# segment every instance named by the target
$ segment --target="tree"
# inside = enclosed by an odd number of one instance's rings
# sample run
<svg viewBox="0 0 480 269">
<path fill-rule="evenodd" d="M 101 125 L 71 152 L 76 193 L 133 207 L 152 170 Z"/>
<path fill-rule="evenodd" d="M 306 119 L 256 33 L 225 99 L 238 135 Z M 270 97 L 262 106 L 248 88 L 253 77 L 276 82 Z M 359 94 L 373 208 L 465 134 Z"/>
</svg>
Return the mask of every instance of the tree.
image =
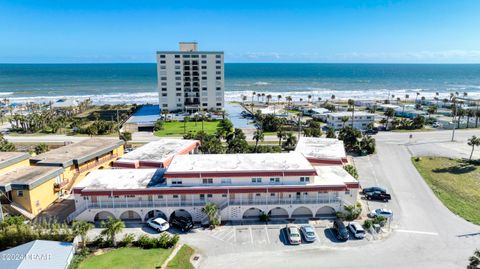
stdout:
<svg viewBox="0 0 480 269">
<path fill-rule="evenodd" d="M 76 236 L 80 236 L 83 248 L 85 248 L 87 244 L 87 239 L 86 234 L 87 236 L 88 231 L 94 228 L 94 225 L 86 222 L 84 221 L 74 221 L 72 225 L 72 230 L 74 235 Z"/>
<path fill-rule="evenodd" d="M 469 259 L 469 266 L 468 264 L 467 269 L 479 269 L 480 267 L 480 250 L 476 249 L 474 253 Z"/>
<path fill-rule="evenodd" d="M 48 151 L 49 149 L 48 145 L 44 143 L 39 143 L 41 144 L 37 144 L 34 148 L 34 151 L 36 155 L 38 155 Z"/>
<path fill-rule="evenodd" d="M 297 137 L 290 132 L 286 134 L 286 138 L 284 142 L 283 143 L 283 148 L 286 150 L 291 150 L 295 149 L 297 142 Z"/>
<path fill-rule="evenodd" d="M 222 120 L 221 120 L 217 126 L 216 134 L 219 139 L 226 139 L 228 143 L 228 141 L 233 138 L 234 130 L 234 126 L 232 122 L 228 119 L 227 118 Z"/>
<path fill-rule="evenodd" d="M 376 142 L 374 138 L 368 135 L 364 136 L 363 137 L 360 141 L 360 150 L 365 150 L 368 154 L 372 154 L 375 152 L 376 146 Z"/>
<path fill-rule="evenodd" d="M 472 135 L 472 137 L 468 139 L 468 145 L 472 147 L 471 153 L 469 159 L 469 160 L 473 160 L 472 159 L 475 148 L 475 146 L 480 146 L 480 137 L 478 137 L 474 135 L 473 137 Z"/>
<path fill-rule="evenodd" d="M 395 114 L 395 113 L 394 109 L 390 108 L 389 109 L 388 107 L 384 113 L 385 117 L 386 115 L 385 128 L 387 128 L 389 119 L 393 117 Z"/>
<path fill-rule="evenodd" d="M 327 131 L 326 136 L 328 138 L 337 138 L 335 132 L 333 128 L 329 128 Z"/>
<path fill-rule="evenodd" d="M 264 134 L 262 130 L 261 129 L 257 129 L 254 133 L 253 138 L 254 141 L 255 139 L 255 152 L 257 152 L 258 145 L 259 141 L 263 141 L 264 139 Z"/>
<path fill-rule="evenodd" d="M 348 104 L 351 108 L 352 106 L 352 117 L 351 119 L 352 125 L 351 125 L 353 128 L 354 124 L 354 117 L 355 105 L 355 101 L 352 99 L 348 99 Z"/>
<path fill-rule="evenodd" d="M 184 127 L 183 125 L 184 129 L 183 127 L 184 131 L 184 134 L 186 134 L 186 125 L 189 121 L 190 119 L 191 118 L 187 116 L 183 118 L 183 121 L 184 125 L 183 123 Z"/>
<path fill-rule="evenodd" d="M 269 104 L 270 100 L 272 99 L 272 95 L 268 94 L 269 95 L 266 95 L 267 102 L 265 103 Z"/>
<path fill-rule="evenodd" d="M 248 142 L 246 141 L 246 137 L 242 130 L 237 128 L 234 131 L 233 136 L 227 143 L 227 153 L 244 153 L 248 152 L 249 147 L 248 146 Z"/>
<path fill-rule="evenodd" d="M 279 146 L 281 146 L 282 138 L 283 140 L 286 136 L 286 132 L 284 130 L 280 129 L 277 132 L 277 137 L 279 140 Z"/>
<path fill-rule="evenodd" d="M 202 208 L 202 212 L 207 215 L 210 225 L 211 228 L 215 228 L 215 226 L 219 224 L 218 217 L 218 209 L 216 205 L 216 204 L 209 202 Z"/>
<path fill-rule="evenodd" d="M 154 125 L 154 131 L 158 131 L 163 130 L 164 126 L 164 121 L 160 119 L 156 120 L 156 121 Z"/>
<path fill-rule="evenodd" d="M 106 222 L 101 222 L 101 226 L 105 229 L 101 231 L 101 235 L 103 236 L 107 236 L 108 240 L 110 240 L 114 246 L 116 246 L 116 242 L 115 238 L 117 234 L 121 232 L 125 227 L 125 225 L 123 221 L 109 217 Z"/>
<path fill-rule="evenodd" d="M 2 134 L 0 134 L 0 152 L 11 152 L 16 150 L 16 148 L 14 144 L 9 142 L 4 138 Z"/>
<path fill-rule="evenodd" d="M 342 124 L 342 128 L 345 128 L 346 124 L 349 119 L 349 117 L 347 116 L 342 116 L 341 118 Z"/>
<path fill-rule="evenodd" d="M 354 151 L 356 148 L 358 143 L 358 139 L 362 136 L 360 131 L 358 129 L 350 127 L 351 126 L 346 126 L 339 131 L 338 139 L 342 140 L 344 143 L 345 149 L 348 151 Z"/>
</svg>

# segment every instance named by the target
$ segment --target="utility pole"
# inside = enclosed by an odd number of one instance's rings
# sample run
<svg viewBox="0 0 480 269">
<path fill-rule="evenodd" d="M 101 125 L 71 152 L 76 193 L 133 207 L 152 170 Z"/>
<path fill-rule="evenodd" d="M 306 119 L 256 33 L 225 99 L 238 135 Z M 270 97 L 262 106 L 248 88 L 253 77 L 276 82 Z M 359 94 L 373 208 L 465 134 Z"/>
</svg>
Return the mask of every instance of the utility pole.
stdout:
<svg viewBox="0 0 480 269">
<path fill-rule="evenodd" d="M 302 113 L 301 111 L 298 115 L 298 139 L 300 139 L 301 135 L 301 119 Z"/>
</svg>

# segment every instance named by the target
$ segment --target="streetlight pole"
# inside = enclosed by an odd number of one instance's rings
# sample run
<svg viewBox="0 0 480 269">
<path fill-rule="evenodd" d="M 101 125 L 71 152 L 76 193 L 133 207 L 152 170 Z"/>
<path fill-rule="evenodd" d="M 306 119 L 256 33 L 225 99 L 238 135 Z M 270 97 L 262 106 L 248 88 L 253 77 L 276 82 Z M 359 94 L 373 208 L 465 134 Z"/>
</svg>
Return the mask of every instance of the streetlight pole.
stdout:
<svg viewBox="0 0 480 269">
<path fill-rule="evenodd" d="M 455 97 L 451 98 L 453 99 L 454 110 L 453 121 L 452 120 L 453 124 L 452 135 L 451 142 L 454 142 L 455 131 L 456 123 L 455 125 L 457 110 L 458 109 L 456 105 L 456 99 Z"/>
</svg>

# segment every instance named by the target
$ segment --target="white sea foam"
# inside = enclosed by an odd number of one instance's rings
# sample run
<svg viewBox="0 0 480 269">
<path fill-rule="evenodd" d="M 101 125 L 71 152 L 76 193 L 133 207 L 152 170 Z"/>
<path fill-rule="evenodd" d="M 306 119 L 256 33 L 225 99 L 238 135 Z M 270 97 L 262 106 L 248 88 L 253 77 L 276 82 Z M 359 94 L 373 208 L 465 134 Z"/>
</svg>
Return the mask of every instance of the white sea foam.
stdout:
<svg viewBox="0 0 480 269">
<path fill-rule="evenodd" d="M 0 92 L 0 96 L 14 95 L 13 94 L 15 93 L 11 92 Z"/>
<path fill-rule="evenodd" d="M 268 82 L 258 81 L 259 82 L 255 82 L 254 85 L 257 86 L 264 86 L 272 84 Z"/>
</svg>

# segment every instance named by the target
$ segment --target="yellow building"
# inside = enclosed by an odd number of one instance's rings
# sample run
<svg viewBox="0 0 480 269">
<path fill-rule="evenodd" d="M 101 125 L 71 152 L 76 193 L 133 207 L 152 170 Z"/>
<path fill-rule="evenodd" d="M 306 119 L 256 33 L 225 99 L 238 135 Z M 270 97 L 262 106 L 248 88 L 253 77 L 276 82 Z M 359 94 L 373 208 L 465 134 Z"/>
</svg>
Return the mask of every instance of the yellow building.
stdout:
<svg viewBox="0 0 480 269">
<path fill-rule="evenodd" d="M 62 182 L 63 172 L 64 169 L 60 167 L 38 166 L 21 166 L 8 170 L 7 172 L 0 175 L 0 192 L 5 194 L 10 203 L 11 207 L 15 209 L 27 217 L 32 218 L 34 217 L 58 198 L 60 194 L 57 189 L 58 185 Z"/>
<path fill-rule="evenodd" d="M 64 169 L 62 177 L 57 187 L 64 193 L 69 191 L 75 184 L 79 182 L 91 171 L 97 169 L 101 169 L 111 167 L 113 161 L 124 154 L 124 142 L 118 139 L 102 138 L 90 138 L 77 143 L 67 145 L 30 158 L 30 164 L 36 166 L 60 167 Z"/>
<path fill-rule="evenodd" d="M 8 171 L 17 167 L 24 166 L 28 166 L 29 164 L 29 160 L 30 156 L 28 153 L 20 152 L 0 152 L 0 174 L 2 174 Z"/>
</svg>

